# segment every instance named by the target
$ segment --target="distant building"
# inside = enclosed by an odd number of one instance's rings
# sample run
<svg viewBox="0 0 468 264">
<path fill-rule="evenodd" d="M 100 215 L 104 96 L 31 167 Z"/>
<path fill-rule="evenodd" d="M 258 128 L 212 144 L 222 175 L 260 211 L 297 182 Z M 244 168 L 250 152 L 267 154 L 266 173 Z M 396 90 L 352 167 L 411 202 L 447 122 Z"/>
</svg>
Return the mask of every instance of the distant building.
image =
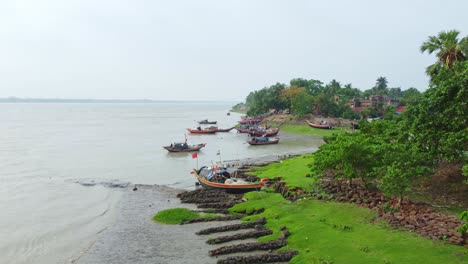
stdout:
<svg viewBox="0 0 468 264">
<path fill-rule="evenodd" d="M 380 103 L 381 103 L 385 106 L 389 106 L 393 105 L 393 106 L 397 107 L 400 105 L 400 101 L 394 98 L 388 97 L 390 96 L 378 95 L 371 95 L 368 99 L 354 98 L 349 101 L 349 105 L 351 109 L 355 112 L 359 113 L 364 109 L 368 108 L 369 107 L 375 107 Z"/>
</svg>

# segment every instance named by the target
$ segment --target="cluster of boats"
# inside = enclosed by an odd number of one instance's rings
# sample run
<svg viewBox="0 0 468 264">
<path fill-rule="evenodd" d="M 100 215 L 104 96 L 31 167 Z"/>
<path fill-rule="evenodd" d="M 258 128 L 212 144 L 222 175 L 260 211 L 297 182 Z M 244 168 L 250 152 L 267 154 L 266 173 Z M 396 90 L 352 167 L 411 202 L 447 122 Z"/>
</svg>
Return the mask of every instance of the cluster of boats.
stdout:
<svg viewBox="0 0 468 264">
<path fill-rule="evenodd" d="M 240 133 L 246 133 L 250 136 L 247 143 L 254 146 L 259 145 L 277 144 L 280 139 L 277 135 L 280 129 L 278 128 L 271 128 L 267 126 L 261 126 L 260 123 L 264 119 L 257 117 L 242 117 L 239 122 L 240 126 L 236 130 Z M 214 134 L 220 132 L 229 132 L 236 127 L 224 128 L 219 128 L 217 125 L 217 121 L 210 121 L 205 119 L 198 122 L 198 126 L 195 128 L 187 128 L 187 131 L 193 134 Z M 168 146 L 163 146 L 163 148 L 171 152 L 190 152 L 197 151 L 206 146 L 206 143 L 191 145 L 187 144 L 187 140 L 182 143 L 174 143 Z"/>
<path fill-rule="evenodd" d="M 241 193 L 258 190 L 262 187 L 267 179 L 263 179 L 255 182 L 249 182 L 244 179 L 237 178 L 237 173 L 233 167 L 229 168 L 217 166 L 211 167 L 204 166 L 199 169 L 192 172 L 197 179 L 199 184 L 205 188 L 226 191 L 232 193 Z M 270 127 L 260 125 L 263 119 L 260 117 L 244 117 L 239 121 L 240 127 L 236 128 L 239 133 L 245 133 L 249 134 L 249 138 L 247 142 L 251 145 L 260 145 L 277 144 L 280 139 L 277 135 L 280 129 L 276 128 L 271 129 Z M 194 134 L 214 134 L 220 132 L 228 132 L 236 127 L 222 129 L 218 128 L 217 121 L 210 121 L 206 119 L 198 122 L 198 126 L 193 129 L 187 128 L 187 131 Z M 169 146 L 162 147 L 171 152 L 188 152 L 197 151 L 206 146 L 206 143 L 191 145 L 187 144 L 187 140 L 182 143 L 174 143 Z M 192 157 L 197 157 L 194 153 Z"/>
</svg>

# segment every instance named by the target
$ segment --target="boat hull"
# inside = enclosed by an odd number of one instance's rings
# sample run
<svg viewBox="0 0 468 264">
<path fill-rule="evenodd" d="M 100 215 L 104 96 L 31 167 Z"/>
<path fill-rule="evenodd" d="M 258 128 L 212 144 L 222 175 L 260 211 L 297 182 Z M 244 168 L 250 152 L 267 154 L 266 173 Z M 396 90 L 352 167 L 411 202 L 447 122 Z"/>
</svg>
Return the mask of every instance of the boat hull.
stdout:
<svg viewBox="0 0 468 264">
<path fill-rule="evenodd" d="M 328 124 L 316 124 L 309 121 L 306 121 L 309 126 L 314 128 L 325 129 L 332 129 L 332 125 Z"/>
<path fill-rule="evenodd" d="M 279 142 L 280 138 L 272 138 L 265 142 L 262 142 L 251 140 L 247 142 L 251 145 L 257 146 L 255 145 L 264 145 L 277 144 Z"/>
<path fill-rule="evenodd" d="M 206 143 L 201 143 L 203 144 L 194 145 L 186 149 L 180 149 L 168 146 L 164 146 L 162 147 L 170 152 L 190 152 L 197 151 L 206 146 Z"/>
<path fill-rule="evenodd" d="M 269 137 L 277 135 L 280 129 L 278 128 L 274 129 L 271 129 L 265 132 L 266 131 L 256 131 L 258 130 L 249 131 L 249 134 L 253 136 L 264 136 Z"/>
<path fill-rule="evenodd" d="M 230 193 L 244 193 L 252 191 L 257 191 L 261 189 L 262 185 L 260 182 L 256 182 L 251 184 L 238 184 L 240 185 L 232 184 L 227 184 L 211 182 L 203 178 L 196 174 L 197 179 L 200 184 L 205 188 L 208 189 L 224 191 Z"/>
<path fill-rule="evenodd" d="M 190 133 L 197 134 L 213 134 L 217 132 L 217 129 L 203 129 L 199 130 L 195 129 L 188 129 L 186 130 L 190 132 Z"/>
</svg>

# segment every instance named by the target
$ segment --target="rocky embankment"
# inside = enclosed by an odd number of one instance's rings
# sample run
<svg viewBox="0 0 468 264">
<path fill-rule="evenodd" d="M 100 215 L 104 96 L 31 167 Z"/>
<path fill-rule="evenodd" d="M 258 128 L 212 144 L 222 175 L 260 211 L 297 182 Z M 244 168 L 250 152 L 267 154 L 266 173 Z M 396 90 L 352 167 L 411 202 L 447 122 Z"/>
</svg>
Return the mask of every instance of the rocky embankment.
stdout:
<svg viewBox="0 0 468 264">
<path fill-rule="evenodd" d="M 455 230 L 464 223 L 455 216 L 442 214 L 434 211 L 432 207 L 426 204 L 413 202 L 409 200 L 404 200 L 400 203 L 397 198 L 386 198 L 379 190 L 366 190 L 361 184 L 354 184 L 350 186 L 346 181 L 339 181 L 337 182 L 330 178 L 326 178 L 322 180 L 321 187 L 329 194 L 331 198 L 339 202 L 353 203 L 377 211 L 377 215 L 389 223 L 392 227 L 403 228 L 416 232 L 425 237 L 435 240 L 442 240 L 454 244 L 468 246 L 468 237 Z"/>
<path fill-rule="evenodd" d="M 280 263 L 287 262 L 299 252 L 295 251 L 275 252 L 274 250 L 278 249 L 287 245 L 287 237 L 289 233 L 285 226 L 280 229 L 281 233 L 277 240 L 266 242 L 258 242 L 253 239 L 263 236 L 272 234 L 272 231 L 263 226 L 266 222 L 265 218 L 261 218 L 255 221 L 237 224 L 223 225 L 201 230 L 195 234 L 202 236 L 211 235 L 205 242 L 213 245 L 219 244 L 223 245 L 208 252 L 209 255 L 215 257 L 226 256 L 228 257 L 216 260 L 218 264 L 245 263 Z M 177 194 L 182 203 L 194 203 L 205 212 L 213 212 L 220 213 L 219 217 L 213 218 L 206 218 L 201 221 L 223 221 L 230 220 L 231 215 L 224 215 L 227 211 L 227 209 L 238 203 L 243 202 L 242 195 L 230 194 L 220 191 L 201 189 L 185 192 Z M 218 233 L 229 233 L 226 235 L 220 235 L 212 238 L 211 236 Z M 237 243 L 240 240 L 254 240 L 253 242 Z M 263 212 L 260 210 L 249 213 L 254 214 Z M 188 221 L 183 224 L 189 224 L 193 221 Z M 238 215 L 233 218 L 239 218 Z"/>
</svg>

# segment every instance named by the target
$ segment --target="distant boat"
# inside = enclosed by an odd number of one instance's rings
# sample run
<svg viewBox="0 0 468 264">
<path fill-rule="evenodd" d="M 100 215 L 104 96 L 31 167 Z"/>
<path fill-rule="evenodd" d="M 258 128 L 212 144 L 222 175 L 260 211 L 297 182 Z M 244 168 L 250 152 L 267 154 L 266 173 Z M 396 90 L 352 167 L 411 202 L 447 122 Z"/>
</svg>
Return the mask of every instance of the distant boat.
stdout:
<svg viewBox="0 0 468 264">
<path fill-rule="evenodd" d="M 247 182 L 242 179 L 231 178 L 231 173 L 227 172 L 227 168 L 211 168 L 204 166 L 199 169 L 192 172 L 196 177 L 198 181 L 204 188 L 209 189 L 220 190 L 225 191 L 229 193 L 243 193 L 252 191 L 256 191 L 260 190 L 264 183 L 267 179 L 263 179 L 259 182 Z"/>
<path fill-rule="evenodd" d="M 204 120 L 198 121 L 199 124 L 217 124 L 217 121 L 209 121 L 206 119 Z"/>
<path fill-rule="evenodd" d="M 281 128 L 272 128 L 274 129 L 261 130 L 263 129 L 253 130 L 252 130 L 248 132 L 251 136 L 258 136 L 263 137 L 261 136 L 269 137 L 277 135 L 280 129 Z"/>
<path fill-rule="evenodd" d="M 247 142 L 251 145 L 261 145 L 276 144 L 279 142 L 280 138 L 278 137 L 271 138 L 267 137 L 253 137 Z"/>
<path fill-rule="evenodd" d="M 164 146 L 162 147 L 170 152 L 190 152 L 197 151 L 206 146 L 206 143 L 199 144 L 195 145 L 189 145 L 186 143 L 174 143 L 169 146 Z"/>
<path fill-rule="evenodd" d="M 332 125 L 328 123 L 322 124 L 318 124 L 311 122 L 307 120 L 306 121 L 307 123 L 310 127 L 324 129 L 332 129 Z"/>
<path fill-rule="evenodd" d="M 230 116 L 230 112 L 228 112 L 227 115 Z"/>
<path fill-rule="evenodd" d="M 187 128 L 187 129 L 190 133 L 197 134 L 213 134 L 217 132 L 219 130 L 216 127 L 214 128 L 201 129 L 199 126 L 197 129 L 193 129 Z"/>
</svg>

